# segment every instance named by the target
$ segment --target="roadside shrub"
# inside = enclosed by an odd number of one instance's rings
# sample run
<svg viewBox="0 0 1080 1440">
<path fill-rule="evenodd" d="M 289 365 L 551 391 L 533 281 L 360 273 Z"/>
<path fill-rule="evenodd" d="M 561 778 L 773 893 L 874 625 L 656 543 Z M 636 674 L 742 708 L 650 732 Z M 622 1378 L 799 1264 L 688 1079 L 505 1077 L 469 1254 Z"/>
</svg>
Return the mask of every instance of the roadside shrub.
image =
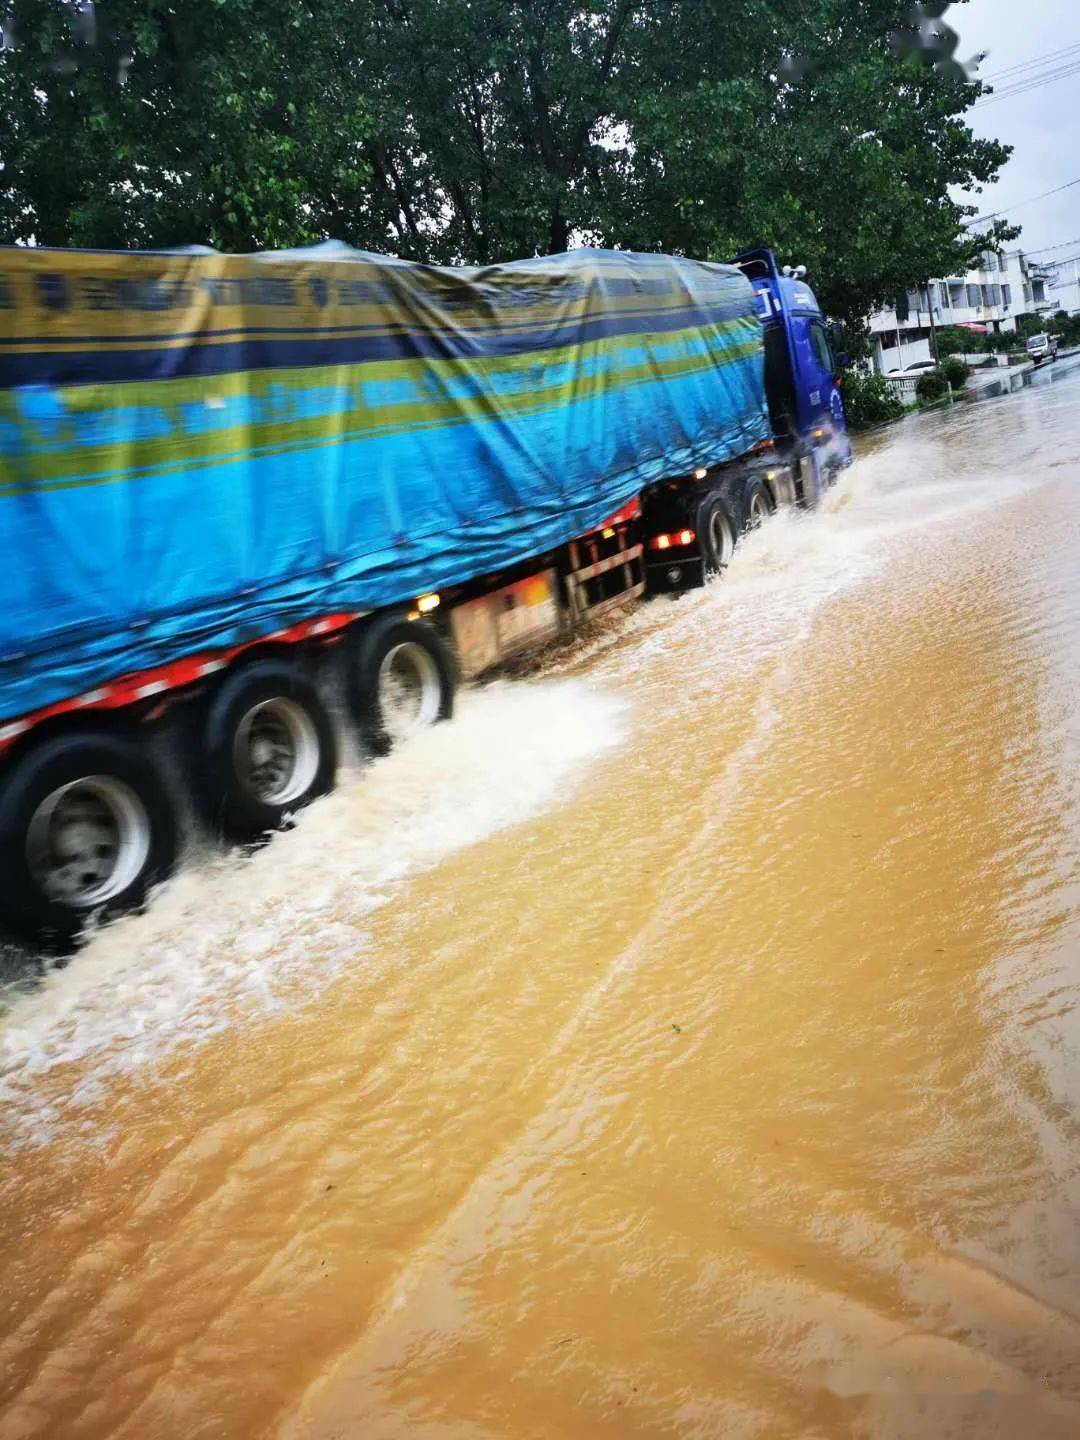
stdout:
<svg viewBox="0 0 1080 1440">
<path fill-rule="evenodd" d="M 916 393 L 919 404 L 925 406 L 937 403 L 948 395 L 949 383 L 942 368 L 938 367 L 924 373 L 919 377 L 916 387 Z"/>
<path fill-rule="evenodd" d="M 966 362 L 958 356 L 949 356 L 940 364 L 940 370 L 954 390 L 962 390 L 971 372 L 970 368 Z"/>
<path fill-rule="evenodd" d="M 1049 318 L 1046 328 L 1049 333 L 1058 337 L 1062 346 L 1068 348 L 1080 344 L 1080 315 L 1066 315 L 1059 312 Z"/>
<path fill-rule="evenodd" d="M 884 376 L 874 373 L 867 373 L 849 369 L 843 373 L 842 390 L 846 417 L 850 430 L 862 430 L 900 418 L 905 414 L 905 405 L 890 392 Z"/>
<path fill-rule="evenodd" d="M 988 348 L 986 341 L 992 338 L 988 335 L 978 334 L 964 327 L 956 326 L 941 326 L 938 330 L 938 344 L 941 351 L 957 354 L 976 352 Z"/>
</svg>

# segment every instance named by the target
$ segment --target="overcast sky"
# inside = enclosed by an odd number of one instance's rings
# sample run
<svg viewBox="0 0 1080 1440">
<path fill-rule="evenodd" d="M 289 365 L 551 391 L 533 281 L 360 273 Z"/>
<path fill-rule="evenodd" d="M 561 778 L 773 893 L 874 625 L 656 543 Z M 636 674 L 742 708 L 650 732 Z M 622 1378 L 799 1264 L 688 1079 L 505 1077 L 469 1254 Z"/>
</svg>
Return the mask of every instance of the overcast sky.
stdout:
<svg viewBox="0 0 1080 1440">
<path fill-rule="evenodd" d="M 1015 147 L 998 183 L 977 196 L 980 214 L 1003 209 L 1024 228 L 1019 244 L 1029 252 L 1080 240 L 1080 184 L 1059 194 L 1027 205 L 1022 202 L 1080 177 L 1080 68 L 1076 73 L 1022 94 L 977 107 L 968 116 L 976 134 L 997 138 Z M 944 17 L 961 36 L 957 56 L 965 61 L 981 50 L 990 51 L 978 73 L 987 79 L 1013 66 L 1080 44 L 1080 0 L 972 0 L 952 4 Z M 1047 252 L 1042 258 L 1049 260 L 1080 254 L 1080 242 L 1074 247 Z"/>
</svg>

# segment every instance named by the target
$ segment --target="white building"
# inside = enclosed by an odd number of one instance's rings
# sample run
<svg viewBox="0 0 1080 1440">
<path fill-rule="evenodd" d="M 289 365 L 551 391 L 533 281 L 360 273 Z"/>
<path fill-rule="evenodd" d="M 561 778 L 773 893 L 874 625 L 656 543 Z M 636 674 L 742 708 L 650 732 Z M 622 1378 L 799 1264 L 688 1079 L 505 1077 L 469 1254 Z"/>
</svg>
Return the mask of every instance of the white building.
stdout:
<svg viewBox="0 0 1080 1440">
<path fill-rule="evenodd" d="M 870 328 L 874 344 L 873 368 L 885 374 L 931 359 L 931 309 L 935 326 L 956 325 L 979 325 L 995 332 L 1014 332 L 1019 314 L 1050 312 L 1060 307 L 1057 299 L 1048 293 L 1048 271 L 1028 260 L 1022 251 L 986 252 L 980 257 L 981 266 L 962 275 L 933 281 L 918 291 L 910 291 L 891 308 L 872 315 Z"/>
<path fill-rule="evenodd" d="M 1073 255 L 1068 258 L 1053 262 L 1047 266 L 1048 277 L 1047 290 L 1058 303 L 1063 311 L 1071 315 L 1080 314 L 1080 255 Z"/>
</svg>

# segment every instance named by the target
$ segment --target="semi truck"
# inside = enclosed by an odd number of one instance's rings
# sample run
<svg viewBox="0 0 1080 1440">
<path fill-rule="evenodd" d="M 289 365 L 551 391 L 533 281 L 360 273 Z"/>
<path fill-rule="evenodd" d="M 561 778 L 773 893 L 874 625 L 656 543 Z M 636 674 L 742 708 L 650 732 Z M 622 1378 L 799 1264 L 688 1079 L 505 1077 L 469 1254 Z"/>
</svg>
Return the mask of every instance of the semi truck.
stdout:
<svg viewBox="0 0 1080 1440">
<path fill-rule="evenodd" d="M 782 504 L 812 505 L 851 455 L 831 333 L 806 279 L 762 248 L 720 265 L 677 257 L 585 249 L 480 269 L 432 267 L 328 245 L 243 257 L 202 250 L 127 253 L 15 248 L 0 251 L 0 924 L 35 943 L 67 948 L 93 923 L 138 907 L 176 865 L 192 815 L 230 842 L 257 843 L 334 785 L 343 720 L 376 757 L 420 727 L 451 718 L 455 687 L 642 596 L 683 591 L 723 572 L 742 533 Z"/>
</svg>

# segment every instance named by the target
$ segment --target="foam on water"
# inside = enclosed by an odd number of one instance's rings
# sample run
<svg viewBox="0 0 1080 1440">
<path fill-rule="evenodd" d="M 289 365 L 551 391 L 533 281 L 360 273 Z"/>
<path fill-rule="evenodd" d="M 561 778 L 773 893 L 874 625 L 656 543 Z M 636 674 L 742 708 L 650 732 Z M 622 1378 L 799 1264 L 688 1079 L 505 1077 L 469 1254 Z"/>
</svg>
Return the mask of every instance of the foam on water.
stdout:
<svg viewBox="0 0 1080 1440">
<path fill-rule="evenodd" d="M 343 775 L 336 790 L 301 814 L 295 830 L 279 835 L 255 854 L 215 854 L 185 867 L 154 899 L 146 913 L 120 921 L 95 936 L 70 964 L 51 973 L 37 990 L 17 998 L 0 1022 L 0 1113 L 26 1137 L 46 1138 L 60 1110 L 95 1100 L 108 1077 L 158 1059 L 180 1044 L 191 1044 L 260 1011 L 295 1003 L 298 984 L 307 995 L 352 965 L 375 963 L 366 918 L 401 892 L 404 882 L 461 849 L 540 812 L 566 796 L 591 760 L 620 743 L 626 728 L 624 707 L 580 680 L 540 680 L 464 693 L 454 722 L 421 734 L 375 765 Z M 69 1065 L 78 1067 L 78 1086 L 61 1101 L 38 1092 L 41 1080 Z"/>
<path fill-rule="evenodd" d="M 971 418 L 958 416 L 948 448 L 934 427 L 914 428 L 862 458 L 812 514 L 784 510 L 741 543 L 724 581 L 678 599 L 656 602 L 610 622 L 595 637 L 544 663 L 544 677 L 499 683 L 463 693 L 454 722 L 421 735 L 386 759 L 343 775 L 336 791 L 303 813 L 296 828 L 254 854 L 214 852 L 187 866 L 156 896 L 149 910 L 100 932 L 76 957 L 0 1015 L 0 1113 L 25 1138 L 47 1136 L 63 1112 L 101 1096 L 110 1076 L 147 1064 L 260 1012 L 291 1005 L 353 965 L 393 964 L 372 945 L 368 916 L 403 893 L 407 880 L 457 851 L 566 799 L 589 762 L 623 741 L 629 705 L 650 702 L 650 657 L 675 645 L 708 643 L 716 664 L 695 667 L 694 685 L 718 688 L 758 666 L 769 652 L 794 651 L 825 603 L 906 556 L 919 531 L 943 531 L 1042 482 L 1046 474 L 1024 466 L 1025 436 L 1014 436 L 996 471 L 975 470 L 962 437 Z M 77 1078 L 71 1087 L 51 1083 L 67 1066 Z"/>
<path fill-rule="evenodd" d="M 595 678 L 618 680 L 625 668 L 625 654 L 613 641 L 634 635 L 635 672 L 644 693 L 650 685 L 650 658 L 667 652 L 673 643 L 708 645 L 713 664 L 695 667 L 695 685 L 720 687 L 753 672 L 769 654 L 798 645 L 826 604 L 891 567 L 905 562 L 923 536 L 937 547 L 954 526 L 968 523 L 979 513 L 1015 498 L 1046 480 L 1040 472 L 1009 467 L 993 473 L 965 469 L 966 450 L 945 451 L 939 440 L 909 435 L 863 458 L 843 475 L 815 512 L 783 508 L 758 530 L 743 537 L 722 580 L 701 589 L 639 608 L 614 635 L 607 631 L 597 639 L 590 655 Z M 579 666 L 586 652 L 578 649 L 565 663 L 567 669 Z"/>
</svg>

